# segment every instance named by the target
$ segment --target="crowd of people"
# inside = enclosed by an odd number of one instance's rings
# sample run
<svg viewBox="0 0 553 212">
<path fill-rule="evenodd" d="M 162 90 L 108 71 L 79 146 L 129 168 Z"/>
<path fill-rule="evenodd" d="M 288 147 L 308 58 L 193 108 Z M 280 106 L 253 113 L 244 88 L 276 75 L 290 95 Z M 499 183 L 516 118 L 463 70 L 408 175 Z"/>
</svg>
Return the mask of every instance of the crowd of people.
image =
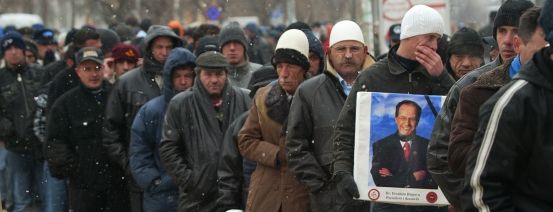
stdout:
<svg viewBox="0 0 553 212">
<path fill-rule="evenodd" d="M 243 26 L 235 22 L 222 27 L 205 23 L 196 28 L 184 28 L 177 20 L 157 26 L 146 19 L 139 24 L 133 19 L 104 28 L 86 25 L 68 32 L 63 40 L 56 38 L 58 32 L 40 25 L 18 29 L 6 26 L 0 40 L 2 67 L 0 71 L 0 196 L 3 209 L 9 211 L 81 212 L 98 211 L 166 212 L 171 211 L 406 211 L 494 211 L 498 210 L 553 211 L 552 189 L 553 117 L 553 48 L 548 45 L 553 39 L 553 0 L 546 0 L 543 9 L 526 0 L 508 0 L 501 5 L 490 24 L 492 39 L 466 26 L 447 36 L 443 18 L 434 8 L 417 4 L 406 12 L 401 22 L 391 26 L 388 35 L 390 51 L 378 57 L 370 55 L 363 30 L 355 21 L 345 20 L 326 25 L 297 22 L 285 27 L 276 27 L 264 32 L 254 22 Z M 435 189 L 439 186 L 450 206 L 418 206 L 362 201 L 353 174 L 358 91 L 448 96 L 437 116 L 430 139 L 415 135 L 422 109 L 415 101 L 400 101 L 395 108 L 397 131 L 375 143 L 371 174 L 377 186 Z M 398 151 L 399 159 L 388 154 Z"/>
</svg>

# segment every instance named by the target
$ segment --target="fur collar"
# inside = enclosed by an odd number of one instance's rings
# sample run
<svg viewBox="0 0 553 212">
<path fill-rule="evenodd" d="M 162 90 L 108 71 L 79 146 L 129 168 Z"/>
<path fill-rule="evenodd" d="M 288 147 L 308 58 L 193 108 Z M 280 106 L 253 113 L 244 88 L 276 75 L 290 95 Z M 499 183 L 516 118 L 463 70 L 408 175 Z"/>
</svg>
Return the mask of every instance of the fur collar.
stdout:
<svg viewBox="0 0 553 212">
<path fill-rule="evenodd" d="M 504 62 L 502 65 L 495 68 L 488 72 L 483 73 L 474 83 L 475 86 L 482 87 L 498 88 L 503 86 L 509 82 L 511 80 L 509 76 L 509 70 L 512 60 L 512 59 L 509 60 Z"/>
<path fill-rule="evenodd" d="M 268 117 L 277 122 L 285 126 L 285 122 L 288 116 L 290 106 L 290 102 L 288 101 L 288 97 L 285 91 L 281 87 L 277 82 L 276 84 L 271 87 L 269 92 L 266 98 L 265 102 L 267 109 L 267 113 Z"/>
</svg>

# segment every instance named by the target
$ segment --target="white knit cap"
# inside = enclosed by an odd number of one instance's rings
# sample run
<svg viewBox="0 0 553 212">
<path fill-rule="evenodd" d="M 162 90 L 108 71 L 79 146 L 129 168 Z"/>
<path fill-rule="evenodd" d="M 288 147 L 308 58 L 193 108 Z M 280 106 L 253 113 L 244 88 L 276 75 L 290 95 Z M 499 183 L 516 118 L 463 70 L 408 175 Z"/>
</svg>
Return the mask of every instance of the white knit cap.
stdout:
<svg viewBox="0 0 553 212">
<path fill-rule="evenodd" d="M 358 24 L 352 21 L 348 20 L 344 20 L 335 24 L 332 29 L 330 35 L 329 42 L 329 46 L 331 47 L 335 44 L 342 41 L 351 40 L 360 42 L 364 45 L 365 45 L 364 38 L 362 31 Z"/>
<path fill-rule="evenodd" d="M 444 21 L 441 15 L 434 9 L 425 5 L 415 5 L 405 13 L 401 23 L 401 29 L 400 40 L 401 40 L 419 35 L 429 34 L 433 33 L 437 34 L 441 37 L 444 32 Z"/>
<path fill-rule="evenodd" d="M 276 46 L 275 51 L 279 49 L 289 49 L 296 50 L 307 58 L 309 58 L 309 43 L 307 38 L 305 34 L 301 30 L 295 29 L 291 29 L 286 31 L 280 36 L 280 37 Z"/>
</svg>

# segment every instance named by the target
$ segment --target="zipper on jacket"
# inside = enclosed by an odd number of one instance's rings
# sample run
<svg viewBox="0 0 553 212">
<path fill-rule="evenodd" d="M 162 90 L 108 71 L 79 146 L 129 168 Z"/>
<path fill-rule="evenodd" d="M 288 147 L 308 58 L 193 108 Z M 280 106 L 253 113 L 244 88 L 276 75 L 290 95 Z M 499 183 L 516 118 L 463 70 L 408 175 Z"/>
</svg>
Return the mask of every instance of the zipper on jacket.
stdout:
<svg viewBox="0 0 553 212">
<path fill-rule="evenodd" d="M 411 90 L 415 89 L 414 88 L 413 84 L 412 81 L 413 83 L 412 78 L 412 74 L 413 73 L 409 72 L 408 77 L 408 81 L 411 87 Z M 408 92 L 409 95 L 411 92 Z"/>
<path fill-rule="evenodd" d="M 25 85 L 22 78 L 20 73 L 18 73 L 17 76 L 17 80 L 20 84 L 22 92 L 24 104 L 25 104 L 26 117 L 28 117 L 30 114 L 30 110 L 29 105 L 27 101 L 27 97 L 25 87 Z"/>
</svg>

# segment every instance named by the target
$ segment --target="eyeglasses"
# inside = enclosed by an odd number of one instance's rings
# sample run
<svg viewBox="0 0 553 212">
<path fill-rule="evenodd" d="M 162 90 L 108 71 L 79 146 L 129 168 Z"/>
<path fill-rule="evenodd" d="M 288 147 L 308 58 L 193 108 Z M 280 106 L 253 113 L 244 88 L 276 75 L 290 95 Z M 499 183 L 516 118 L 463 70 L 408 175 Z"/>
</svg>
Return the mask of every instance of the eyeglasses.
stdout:
<svg viewBox="0 0 553 212">
<path fill-rule="evenodd" d="M 358 54 L 362 52 L 363 52 L 364 48 L 363 46 L 335 46 L 331 48 L 334 49 L 337 53 L 342 54 L 346 53 L 349 48 L 349 52 L 353 54 Z"/>
<path fill-rule="evenodd" d="M 103 67 L 101 66 L 94 66 L 88 67 L 84 66 L 86 67 L 81 67 L 80 69 L 85 72 L 87 73 L 96 72 L 101 72 Z"/>
</svg>

